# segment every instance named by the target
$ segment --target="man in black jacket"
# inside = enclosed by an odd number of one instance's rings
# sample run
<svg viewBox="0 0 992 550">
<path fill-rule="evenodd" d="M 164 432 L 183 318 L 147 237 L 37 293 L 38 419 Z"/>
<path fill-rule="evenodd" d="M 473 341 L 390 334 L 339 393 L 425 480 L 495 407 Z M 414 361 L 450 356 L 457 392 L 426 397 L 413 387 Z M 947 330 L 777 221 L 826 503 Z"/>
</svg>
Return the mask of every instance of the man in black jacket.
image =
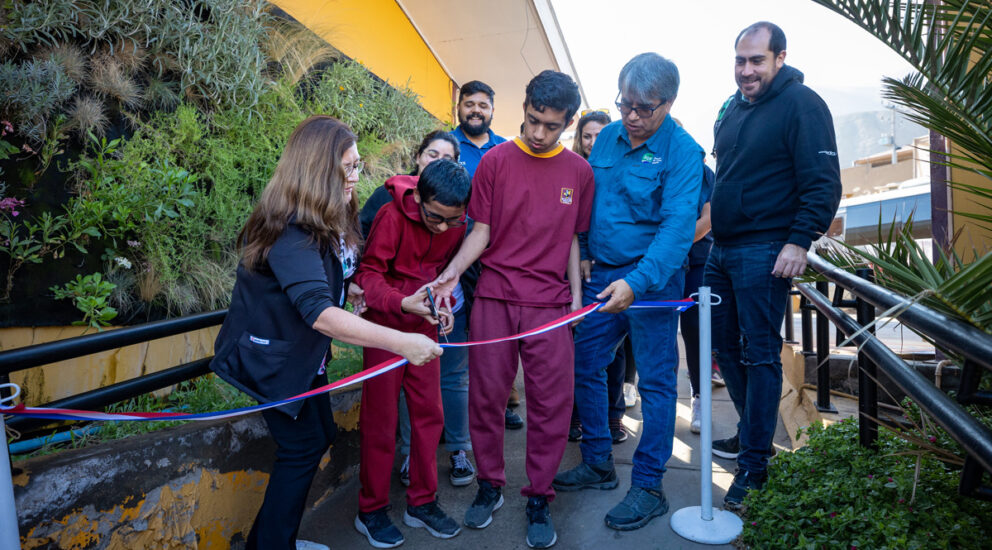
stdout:
<svg viewBox="0 0 992 550">
<path fill-rule="evenodd" d="M 802 84 L 803 73 L 785 64 L 786 44 L 784 32 L 772 23 L 758 22 L 743 30 L 736 39 L 735 75 L 739 90 L 723 105 L 715 127 L 716 182 L 712 203 L 712 230 L 715 242 L 706 267 L 705 282 L 723 301 L 713 309 L 712 332 L 718 363 L 740 418 L 737 436 L 713 442 L 714 453 L 727 458 L 737 457 L 738 471 L 725 498 L 725 507 L 736 508 L 748 491 L 763 487 L 776 424 L 782 377 L 780 332 L 792 278 L 805 272 L 807 249 L 830 225 L 839 203 L 841 188 L 834 130 L 830 112 L 820 96 Z"/>
</svg>

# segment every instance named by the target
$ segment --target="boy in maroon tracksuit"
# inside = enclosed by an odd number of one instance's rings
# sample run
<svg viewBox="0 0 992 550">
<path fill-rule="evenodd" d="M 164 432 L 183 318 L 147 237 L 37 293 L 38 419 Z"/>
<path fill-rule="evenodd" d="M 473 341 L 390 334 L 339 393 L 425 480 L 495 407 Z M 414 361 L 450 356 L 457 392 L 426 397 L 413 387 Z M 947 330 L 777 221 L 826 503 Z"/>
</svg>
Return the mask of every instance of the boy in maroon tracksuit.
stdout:
<svg viewBox="0 0 992 550">
<path fill-rule="evenodd" d="M 471 192 L 471 181 L 464 168 L 451 160 L 436 160 L 426 167 L 419 177 L 402 175 L 390 178 L 385 185 L 395 199 L 381 208 L 374 221 L 355 281 L 364 290 L 367 307 L 365 318 L 389 327 L 437 338 L 437 320 L 432 315 L 425 285 L 439 274 L 456 252 L 464 236 L 465 210 Z M 448 538 L 457 535 L 461 528 L 439 508 L 436 501 L 437 478 L 436 451 L 443 428 L 439 359 L 418 367 L 404 366 L 366 381 L 363 386 L 360 420 L 361 449 L 359 511 L 354 525 L 376 548 L 390 548 L 403 543 L 403 536 L 387 517 L 391 472 L 394 459 L 399 391 L 402 387 L 406 396 L 412 424 L 410 479 L 404 523 L 413 527 L 425 527 L 435 537 Z M 396 356 L 382 349 L 364 348 L 363 367 L 369 368 Z"/>
</svg>

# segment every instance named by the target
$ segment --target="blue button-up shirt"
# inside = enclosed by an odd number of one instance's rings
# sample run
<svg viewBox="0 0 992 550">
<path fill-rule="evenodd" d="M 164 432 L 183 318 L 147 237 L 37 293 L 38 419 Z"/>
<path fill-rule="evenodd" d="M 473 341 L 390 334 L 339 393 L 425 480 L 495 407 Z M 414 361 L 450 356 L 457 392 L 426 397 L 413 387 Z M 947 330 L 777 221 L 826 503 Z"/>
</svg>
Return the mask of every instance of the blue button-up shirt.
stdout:
<svg viewBox="0 0 992 550">
<path fill-rule="evenodd" d="M 594 171 L 596 188 L 589 234 L 584 257 L 609 266 L 638 265 L 624 279 L 638 298 L 647 292 L 659 292 L 675 272 L 682 267 L 693 240 L 699 205 L 704 151 L 691 137 L 667 115 L 661 126 L 647 141 L 632 150 L 628 134 L 621 121 L 611 123 L 601 130 L 589 160 Z"/>
<path fill-rule="evenodd" d="M 460 127 L 450 132 L 458 141 L 460 146 L 460 156 L 459 161 L 466 169 L 472 178 L 483 155 L 489 150 L 499 144 L 508 141 L 504 138 L 497 135 L 491 130 L 487 130 L 489 138 L 488 142 L 481 147 L 476 146 L 462 131 Z"/>
</svg>

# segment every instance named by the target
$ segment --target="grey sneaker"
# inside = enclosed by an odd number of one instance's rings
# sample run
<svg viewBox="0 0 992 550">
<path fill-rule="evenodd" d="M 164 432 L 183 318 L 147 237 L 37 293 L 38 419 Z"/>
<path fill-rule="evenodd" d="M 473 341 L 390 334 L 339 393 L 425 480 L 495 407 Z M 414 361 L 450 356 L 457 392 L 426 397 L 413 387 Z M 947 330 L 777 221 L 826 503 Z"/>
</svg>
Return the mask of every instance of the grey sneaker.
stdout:
<svg viewBox="0 0 992 550">
<path fill-rule="evenodd" d="M 404 486 L 409 487 L 411 482 L 410 479 L 410 456 L 406 455 L 403 463 L 400 469 L 399 474 L 400 481 Z"/>
<path fill-rule="evenodd" d="M 618 485 L 618 480 L 612 459 L 602 463 L 593 465 L 582 463 L 572 469 L 557 473 L 552 483 L 554 489 L 565 492 L 575 491 L 588 488 L 593 489 L 608 490 L 615 489 Z"/>
<path fill-rule="evenodd" d="M 731 485 L 724 499 L 724 508 L 728 510 L 738 510 L 742 505 L 744 499 L 747 494 L 752 491 L 760 491 L 763 487 L 767 479 L 767 473 L 754 473 L 738 469 Z"/>
<path fill-rule="evenodd" d="M 404 538 L 387 515 L 388 506 L 368 513 L 359 512 L 354 521 L 354 525 L 359 532 L 367 537 L 369 543 L 376 548 L 392 548 L 403 544 Z"/>
<path fill-rule="evenodd" d="M 471 462 L 468 458 L 464 449 L 450 454 L 451 470 L 449 476 L 449 480 L 453 486 L 458 487 L 469 485 L 475 478 L 475 470 Z"/>
<path fill-rule="evenodd" d="M 465 525 L 471 528 L 480 529 L 487 527 L 492 521 L 493 512 L 497 510 L 503 505 L 504 501 L 500 487 L 493 486 L 490 482 L 483 480 L 478 480 L 479 488 L 477 494 L 470 507 L 466 512 L 464 522 Z"/>
<path fill-rule="evenodd" d="M 617 505 L 613 507 L 605 517 L 605 523 L 610 528 L 623 531 L 641 528 L 653 518 L 667 513 L 669 505 L 662 489 L 647 489 L 634 486 L 628 492 L 625 498 Z"/>
<path fill-rule="evenodd" d="M 526 541 L 529 548 L 548 548 L 554 545 L 558 539 L 551 518 L 547 498 L 543 496 L 533 496 L 528 499 L 526 510 L 528 524 Z"/>
<path fill-rule="evenodd" d="M 445 539 L 455 537 L 461 530 L 457 523 L 442 511 L 436 500 L 419 506 L 408 506 L 404 515 L 404 523 L 410 527 L 419 528 L 426 528 L 429 533 L 435 537 Z"/>
</svg>

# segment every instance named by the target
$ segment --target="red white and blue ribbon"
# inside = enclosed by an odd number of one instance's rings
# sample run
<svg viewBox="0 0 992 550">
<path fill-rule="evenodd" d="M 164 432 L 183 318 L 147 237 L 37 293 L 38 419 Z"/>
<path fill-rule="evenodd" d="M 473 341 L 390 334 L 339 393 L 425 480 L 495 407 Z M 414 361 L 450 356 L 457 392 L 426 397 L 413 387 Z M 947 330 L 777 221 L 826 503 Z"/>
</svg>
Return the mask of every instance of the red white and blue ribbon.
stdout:
<svg viewBox="0 0 992 550">
<path fill-rule="evenodd" d="M 0 407 L 3 414 L 58 420 L 93 421 L 198 421 L 230 418 L 280 406 L 321 394 L 355 385 L 407 364 L 405 359 L 397 357 L 365 370 L 304 393 L 285 399 L 252 406 L 220 411 L 201 413 L 159 412 L 130 412 L 114 413 L 56 408 L 30 407 L 20 404 L 14 407 Z M 592 313 L 605 304 L 596 302 L 546 324 L 518 334 L 490 340 L 459 343 L 440 343 L 441 348 L 468 347 L 522 339 L 547 332 L 567 325 Z M 635 301 L 629 308 L 669 308 L 683 311 L 696 304 L 691 298 L 677 301 Z"/>
</svg>

